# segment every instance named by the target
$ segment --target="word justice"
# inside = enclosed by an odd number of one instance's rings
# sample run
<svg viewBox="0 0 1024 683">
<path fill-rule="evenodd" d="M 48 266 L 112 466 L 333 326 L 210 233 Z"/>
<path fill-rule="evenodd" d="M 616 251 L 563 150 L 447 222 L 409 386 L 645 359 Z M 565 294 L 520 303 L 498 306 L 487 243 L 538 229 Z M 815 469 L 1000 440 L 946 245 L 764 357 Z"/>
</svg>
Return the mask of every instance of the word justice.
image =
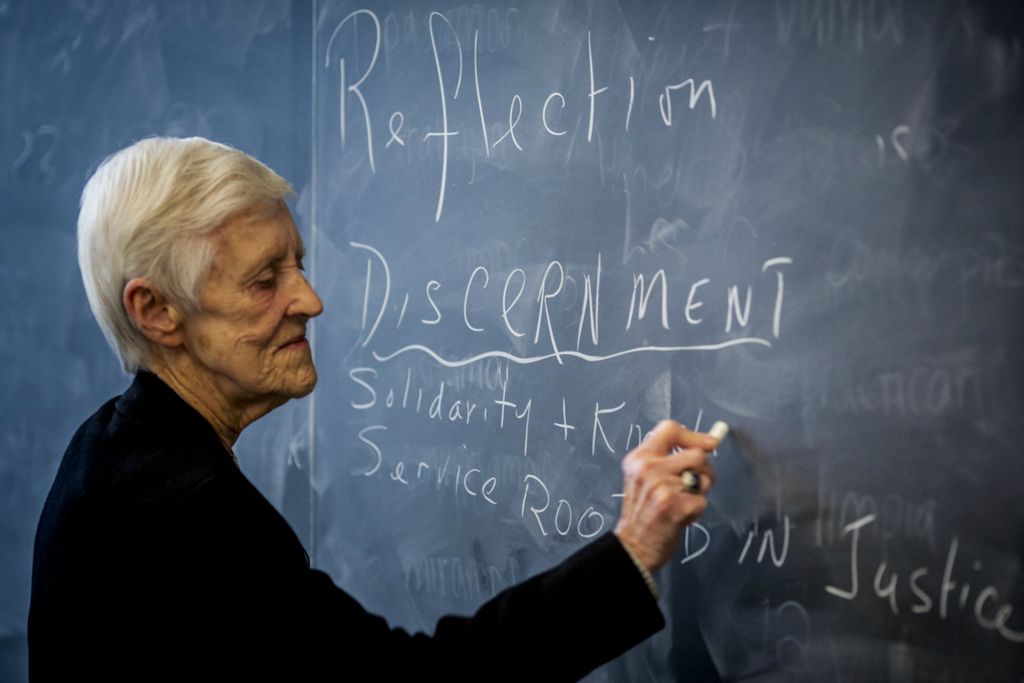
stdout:
<svg viewBox="0 0 1024 683">
<path fill-rule="evenodd" d="M 996 586 L 977 579 L 983 586 L 980 590 L 965 577 L 963 571 L 957 571 L 960 538 L 954 534 L 950 541 L 941 572 L 941 580 L 937 586 L 930 576 L 940 576 L 937 567 L 919 566 L 904 578 L 887 566 L 885 561 L 880 562 L 874 573 L 872 583 L 873 592 L 878 598 L 887 601 L 893 615 L 907 614 L 906 593 L 913 593 L 908 614 L 922 616 L 936 610 L 939 620 L 946 620 L 953 612 L 961 612 L 983 629 L 994 632 L 1007 641 L 1018 644 L 1024 643 L 1024 633 L 1019 626 L 1010 626 L 1015 606 L 1002 600 Z M 859 542 L 862 529 L 876 522 L 876 514 L 868 514 L 846 525 L 841 534 L 850 538 L 850 575 L 848 583 L 843 587 L 827 585 L 825 591 L 840 599 L 854 601 L 860 592 L 860 569 L 858 559 Z M 972 565 L 976 573 L 982 569 L 982 563 L 976 561 Z"/>
</svg>

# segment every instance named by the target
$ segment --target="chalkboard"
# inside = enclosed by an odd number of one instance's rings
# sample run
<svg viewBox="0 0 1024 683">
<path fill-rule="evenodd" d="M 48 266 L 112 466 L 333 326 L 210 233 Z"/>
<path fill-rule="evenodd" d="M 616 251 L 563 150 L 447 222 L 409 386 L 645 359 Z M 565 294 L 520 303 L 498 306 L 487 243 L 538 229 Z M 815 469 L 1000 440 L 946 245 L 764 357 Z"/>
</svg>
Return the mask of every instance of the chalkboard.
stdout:
<svg viewBox="0 0 1024 683">
<path fill-rule="evenodd" d="M 366 605 L 407 628 L 428 630 L 443 612 L 468 611 L 495 592 L 555 562 L 616 523 L 622 456 L 664 415 L 697 429 L 725 419 L 736 429 L 713 458 L 719 476 L 707 515 L 688 532 L 679 555 L 660 576 L 670 625 L 664 632 L 593 675 L 593 680 L 1019 680 L 1024 674 L 1022 365 L 1015 352 L 1024 343 L 1024 141 L 1020 4 L 776 0 L 771 2 L 375 4 L 325 3 L 317 13 L 314 205 L 316 279 L 328 312 L 317 327 L 316 353 L 323 376 L 314 404 L 315 558 Z"/>
<path fill-rule="evenodd" d="M 283 407 L 248 430 L 237 448 L 243 469 L 297 529 L 318 568 L 392 624 L 429 632 L 443 613 L 468 613 L 498 591 L 556 563 L 617 521 L 621 458 L 663 416 L 703 429 L 721 418 L 735 428 L 713 457 L 718 477 L 707 514 L 685 534 L 678 556 L 658 576 L 668 628 L 588 678 L 592 680 L 1021 680 L 1024 675 L 1024 462 L 1024 383 L 1015 350 L 1024 347 L 1024 91 L 1021 4 L 874 0 L 795 0 L 712 2 L 345 3 L 320 1 L 42 2 L 0 0 L 0 192 L 5 240 L 0 267 L 8 294 L 0 304 L 2 517 L 0 678 L 25 678 L 25 631 L 34 526 L 63 448 L 80 421 L 127 384 L 90 316 L 76 269 L 74 231 L 78 194 L 91 169 L 106 155 L 148 134 L 202 135 L 233 144 L 267 162 L 297 187 L 293 210 L 309 251 L 308 270 L 327 308 L 312 330 L 320 383 L 312 397 Z"/>
</svg>

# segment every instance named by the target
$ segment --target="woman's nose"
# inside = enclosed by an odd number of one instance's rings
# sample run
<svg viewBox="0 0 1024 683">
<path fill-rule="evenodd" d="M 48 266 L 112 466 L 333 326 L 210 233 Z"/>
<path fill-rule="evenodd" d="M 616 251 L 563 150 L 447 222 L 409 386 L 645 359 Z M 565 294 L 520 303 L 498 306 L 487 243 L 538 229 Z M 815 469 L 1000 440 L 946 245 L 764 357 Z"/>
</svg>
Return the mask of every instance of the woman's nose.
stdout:
<svg viewBox="0 0 1024 683">
<path fill-rule="evenodd" d="M 297 281 L 295 286 L 296 290 L 294 299 L 287 313 L 289 315 L 300 315 L 310 318 L 316 317 L 322 313 L 323 309 L 323 305 L 322 301 L 310 284 L 303 273 L 299 270 Z"/>
</svg>

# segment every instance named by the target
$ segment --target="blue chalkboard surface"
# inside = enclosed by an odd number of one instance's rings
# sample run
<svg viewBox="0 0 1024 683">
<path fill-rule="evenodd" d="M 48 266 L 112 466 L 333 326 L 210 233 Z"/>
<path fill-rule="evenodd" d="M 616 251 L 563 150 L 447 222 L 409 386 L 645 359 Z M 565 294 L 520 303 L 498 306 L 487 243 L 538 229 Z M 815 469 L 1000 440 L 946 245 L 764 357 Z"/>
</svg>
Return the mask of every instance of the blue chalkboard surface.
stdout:
<svg viewBox="0 0 1024 683">
<path fill-rule="evenodd" d="M 105 155 L 147 134 L 201 134 L 231 143 L 261 158 L 292 181 L 314 283 L 326 303 L 312 340 L 322 380 L 311 398 L 285 407 L 252 428 L 237 448 L 244 469 L 296 527 L 316 566 L 391 624 L 429 632 L 442 614 L 471 611 L 496 592 L 552 565 L 616 523 L 623 456 L 665 415 L 698 429 L 726 419 L 734 431 L 713 456 L 719 478 L 706 515 L 686 532 L 678 556 L 658 577 L 668 628 L 588 678 L 595 680 L 1007 681 L 1024 678 L 1024 365 L 1017 356 L 1024 343 L 1024 27 L 1020 3 L 804 0 L 709 2 L 544 2 L 458 4 L 305 2 L 45 3 L 0 1 L 1 187 L 6 248 L 0 258 L 8 295 L 2 302 L 2 515 L 4 599 L 0 603 L 0 652 L 5 677 L 24 677 L 24 630 L 33 528 L 65 442 L 80 421 L 125 384 L 88 311 L 75 267 L 74 228 L 78 193 L 90 169 Z"/>
</svg>

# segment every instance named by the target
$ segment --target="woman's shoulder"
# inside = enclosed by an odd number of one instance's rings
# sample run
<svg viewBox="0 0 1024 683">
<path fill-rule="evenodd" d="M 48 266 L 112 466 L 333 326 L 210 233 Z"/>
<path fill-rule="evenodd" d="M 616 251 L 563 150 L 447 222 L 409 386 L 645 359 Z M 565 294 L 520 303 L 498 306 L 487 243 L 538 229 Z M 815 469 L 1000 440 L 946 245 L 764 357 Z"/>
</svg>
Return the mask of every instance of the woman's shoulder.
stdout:
<svg viewBox="0 0 1024 683">
<path fill-rule="evenodd" d="M 153 521 L 170 514 L 196 489 L 212 479 L 241 477 L 233 460 L 221 445 L 212 428 L 194 411 L 164 394 L 166 387 L 140 385 L 138 378 L 125 393 L 106 402 L 79 426 L 65 451 L 48 498 L 44 516 L 59 517 L 73 509 L 106 525 L 121 519 L 134 523 Z"/>
</svg>

